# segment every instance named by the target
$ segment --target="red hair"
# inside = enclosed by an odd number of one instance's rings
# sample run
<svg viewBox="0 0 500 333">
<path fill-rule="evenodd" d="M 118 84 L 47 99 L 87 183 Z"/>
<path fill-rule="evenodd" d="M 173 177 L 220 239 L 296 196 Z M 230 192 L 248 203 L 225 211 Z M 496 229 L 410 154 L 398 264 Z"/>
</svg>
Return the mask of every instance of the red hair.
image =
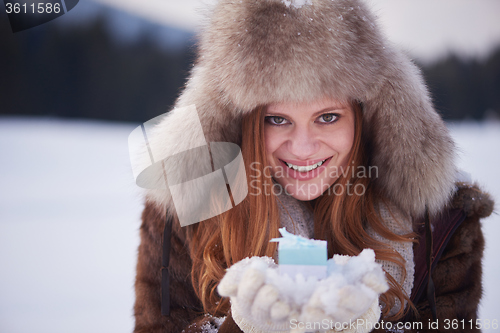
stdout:
<svg viewBox="0 0 500 333">
<path fill-rule="evenodd" d="M 280 218 L 277 202 L 272 190 L 273 184 L 271 176 L 263 171 L 267 164 L 264 140 L 264 107 L 260 107 L 242 119 L 242 135 L 241 148 L 246 170 L 250 193 L 242 203 L 225 213 L 198 224 L 188 227 L 193 261 L 191 276 L 194 288 L 203 305 L 205 311 L 214 315 L 224 315 L 229 309 L 228 299 L 223 299 L 216 293 L 216 288 L 225 273 L 225 269 L 246 257 L 257 256 L 266 256 L 273 257 L 276 250 L 276 243 L 268 241 L 279 236 Z M 329 189 L 311 203 L 314 210 L 314 238 L 327 240 L 329 258 L 336 254 L 357 255 L 365 248 L 373 248 L 377 259 L 393 262 L 401 268 L 405 277 L 405 260 L 388 245 L 371 237 L 366 230 L 370 226 L 375 232 L 386 239 L 401 242 L 413 242 L 413 234 L 398 236 L 386 227 L 376 207 L 384 202 L 377 201 L 371 181 L 368 177 L 357 177 L 354 173 L 349 172 L 341 174 L 335 183 L 345 188 L 350 183 L 353 189 L 360 185 L 365 190 L 363 195 L 350 195 L 344 190 L 339 196 Z M 399 320 L 405 313 L 404 303 L 412 304 L 401 286 L 392 276 L 386 274 L 391 288 L 380 297 L 385 306 L 382 311 L 384 317 L 388 320 Z M 351 103 L 355 116 L 355 137 L 349 160 L 352 168 L 366 167 L 368 163 L 362 138 L 362 111 L 359 103 Z M 397 298 L 402 306 L 394 316 L 388 317 L 389 310 L 394 306 Z"/>
</svg>

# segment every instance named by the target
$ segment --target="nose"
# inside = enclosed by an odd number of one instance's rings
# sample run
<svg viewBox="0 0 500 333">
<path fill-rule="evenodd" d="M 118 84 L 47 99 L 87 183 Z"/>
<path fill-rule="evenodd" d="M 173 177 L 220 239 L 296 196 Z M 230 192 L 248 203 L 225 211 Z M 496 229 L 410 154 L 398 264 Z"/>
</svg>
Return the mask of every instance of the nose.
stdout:
<svg viewBox="0 0 500 333">
<path fill-rule="evenodd" d="M 319 141 L 314 132 L 307 124 L 302 126 L 295 126 L 294 130 L 290 134 L 290 138 L 288 142 L 288 148 L 289 152 L 293 154 L 296 158 L 302 160 L 306 160 L 315 156 L 315 154 L 319 151 L 320 145 Z"/>
</svg>

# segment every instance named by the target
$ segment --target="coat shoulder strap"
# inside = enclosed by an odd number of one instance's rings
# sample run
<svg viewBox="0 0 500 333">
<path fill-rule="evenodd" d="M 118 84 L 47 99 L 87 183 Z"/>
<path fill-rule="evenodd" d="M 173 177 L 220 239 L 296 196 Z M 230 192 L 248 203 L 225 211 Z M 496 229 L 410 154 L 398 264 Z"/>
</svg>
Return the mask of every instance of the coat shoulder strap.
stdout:
<svg viewBox="0 0 500 333">
<path fill-rule="evenodd" d="M 417 232 L 419 236 L 419 243 L 414 252 L 415 272 L 415 278 L 411 296 L 411 300 L 415 305 L 420 301 L 428 285 L 429 277 L 432 273 L 438 262 L 451 237 L 467 216 L 462 209 L 449 209 L 440 214 L 439 216 L 429 221 L 427 229 L 423 220 L 417 224 Z M 430 240 L 430 246 L 427 245 Z"/>
</svg>

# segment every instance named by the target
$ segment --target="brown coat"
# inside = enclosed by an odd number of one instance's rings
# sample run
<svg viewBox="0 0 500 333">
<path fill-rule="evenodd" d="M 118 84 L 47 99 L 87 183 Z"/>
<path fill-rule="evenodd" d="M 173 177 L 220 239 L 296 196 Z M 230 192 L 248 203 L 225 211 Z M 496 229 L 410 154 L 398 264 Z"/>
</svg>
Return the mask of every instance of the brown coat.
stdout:
<svg viewBox="0 0 500 333">
<path fill-rule="evenodd" d="M 190 277 L 191 261 L 184 229 L 177 225 L 173 225 L 172 242 L 170 256 L 170 276 L 171 316 L 162 316 L 160 309 L 161 260 L 163 227 L 165 218 L 152 204 L 146 204 L 142 217 L 143 221 L 141 228 L 141 244 L 139 248 L 136 283 L 136 301 L 134 309 L 136 321 L 134 333 L 155 333 L 200 332 L 202 327 L 218 327 L 215 318 L 204 315 L 201 304 L 194 292 Z M 461 209 L 466 215 L 465 219 L 452 235 L 439 260 L 433 273 L 433 277 L 436 289 L 436 301 L 438 318 L 442 333 L 451 331 L 445 328 L 445 319 L 476 320 L 479 301 L 482 295 L 481 275 L 482 271 L 481 261 L 484 247 L 484 239 L 480 225 L 480 219 L 490 215 L 493 209 L 493 203 L 488 194 L 481 192 L 477 186 L 461 186 L 453 198 L 451 208 Z M 416 305 L 419 314 L 412 321 L 422 322 L 424 329 L 419 331 L 424 333 L 432 317 L 427 301 L 424 296 Z M 480 330 L 465 329 L 460 332 L 475 332 Z"/>
<path fill-rule="evenodd" d="M 271 0 L 218 0 L 199 38 L 199 54 L 188 81 L 174 108 L 150 130 L 145 128 L 148 138 L 148 149 L 143 148 L 134 169 L 143 184 L 148 184 L 137 267 L 135 316 L 136 320 L 135 332 L 180 332 L 195 320 L 209 321 L 214 319 L 204 317 L 199 300 L 193 290 L 190 280 L 191 261 L 184 229 L 174 224 L 170 264 L 170 294 L 172 313 L 162 318 L 160 310 L 160 289 L 162 257 L 162 234 L 165 217 L 172 220 L 172 212 L 194 208 L 181 200 L 181 207 L 176 207 L 162 176 L 152 164 L 208 142 L 241 142 L 241 118 L 259 106 L 277 102 L 301 102 L 326 97 L 360 102 L 363 107 L 363 136 L 369 165 L 378 167 L 379 177 L 373 180 L 374 189 L 403 212 L 415 219 L 421 218 L 427 210 L 435 217 L 445 208 L 455 190 L 455 148 L 446 126 L 434 108 L 420 72 L 410 59 L 385 39 L 377 25 L 376 18 L 362 0 L 314 0 L 312 5 L 292 6 L 293 1 Z M 479 195 L 478 188 L 463 188 L 455 194 L 452 205 L 463 210 L 467 216 L 451 239 L 434 272 L 439 317 L 474 318 L 481 292 L 480 267 L 483 243 L 479 220 L 491 212 L 492 204 L 487 195 Z M 188 179 L 199 159 L 192 157 L 174 165 L 176 179 Z M 429 317 L 425 300 L 416 304 L 423 319 Z M 194 105 L 199 117 L 193 117 L 187 110 Z M 203 322 L 197 322 L 190 330 L 199 330 Z"/>
<path fill-rule="evenodd" d="M 461 322 L 456 332 L 481 332 L 474 325 L 477 318 L 478 305 L 483 293 L 482 284 L 482 260 L 484 248 L 484 238 L 481 228 L 480 219 L 489 216 L 493 210 L 493 202 L 489 195 L 480 191 L 478 187 L 463 185 L 453 198 L 451 207 L 461 209 L 465 214 L 465 219 L 453 234 L 443 252 L 432 274 L 436 289 L 436 305 L 439 330 L 429 329 L 429 321 L 433 322 L 428 301 L 425 296 L 417 303 L 418 316 L 412 320 L 422 322 L 423 328 L 418 332 L 447 332 L 454 331 L 446 325 L 453 323 L 445 319 L 458 321 L 465 320 L 463 328 Z M 470 319 L 474 323 L 471 328 Z"/>
</svg>

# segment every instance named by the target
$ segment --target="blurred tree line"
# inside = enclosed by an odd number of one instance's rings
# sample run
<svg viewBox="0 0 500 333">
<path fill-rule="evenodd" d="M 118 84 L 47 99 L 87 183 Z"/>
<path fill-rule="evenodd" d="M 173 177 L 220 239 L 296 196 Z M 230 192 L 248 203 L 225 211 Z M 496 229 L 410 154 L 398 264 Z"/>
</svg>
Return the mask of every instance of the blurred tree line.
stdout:
<svg viewBox="0 0 500 333">
<path fill-rule="evenodd" d="M 419 64 L 421 68 L 437 109 L 445 119 L 451 120 L 470 119 L 480 120 L 493 117 L 500 118 L 500 45 L 487 58 L 481 61 L 475 60 L 464 60 L 454 55 L 448 57 L 432 64 L 427 65 Z"/>
<path fill-rule="evenodd" d="M 163 113 L 170 108 L 181 91 L 194 60 L 194 39 L 184 47 L 170 50 L 163 49 L 146 34 L 135 42 L 129 43 L 119 42 L 112 38 L 102 17 L 86 25 L 68 26 L 49 24 L 15 34 L 11 32 L 6 15 L 0 15 L 0 114 L 19 115 L 39 115 L 74 118 L 87 118 L 124 121 L 143 122 Z M 484 119 L 487 112 L 498 115 L 500 111 L 500 47 L 484 61 L 465 60 L 452 56 L 430 65 L 420 64 L 437 108 L 447 120 L 466 119 Z"/>
<path fill-rule="evenodd" d="M 170 50 L 160 47 L 146 33 L 134 42 L 119 41 L 111 36 L 104 17 L 99 17 L 87 24 L 76 26 L 64 26 L 51 23 L 13 34 L 6 15 L 0 15 L 0 114 L 21 115 L 41 115 L 72 118 L 87 118 L 139 122 L 144 122 L 167 111 L 178 95 L 185 82 L 191 65 L 194 59 L 194 47 L 192 43 Z"/>
</svg>

